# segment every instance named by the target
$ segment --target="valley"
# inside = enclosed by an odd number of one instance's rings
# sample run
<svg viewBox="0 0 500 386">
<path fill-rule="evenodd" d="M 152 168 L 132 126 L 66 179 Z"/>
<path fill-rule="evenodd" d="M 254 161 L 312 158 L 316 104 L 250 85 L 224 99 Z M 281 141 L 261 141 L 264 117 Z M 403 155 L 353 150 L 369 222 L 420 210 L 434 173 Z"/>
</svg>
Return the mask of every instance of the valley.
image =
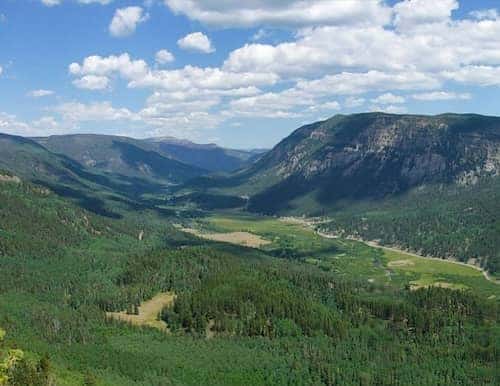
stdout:
<svg viewBox="0 0 500 386">
<path fill-rule="evenodd" d="M 341 172 L 351 174 L 353 165 L 369 162 L 366 173 L 377 179 L 373 164 L 382 164 L 397 150 L 401 160 L 390 179 L 383 173 L 363 197 L 356 193 L 363 175 L 339 180 L 337 187 L 322 185 L 326 181 L 291 169 L 297 148 L 306 164 L 305 148 L 316 158 L 315 127 L 334 136 L 329 146 L 336 147 L 344 125 L 354 131 L 353 121 L 365 136 L 377 135 L 386 120 L 407 128 L 415 117 L 365 114 L 360 117 L 340 117 L 299 129 L 291 138 L 306 137 L 305 142 L 287 139 L 243 169 L 216 174 L 158 152 L 151 144 L 163 141 L 85 136 L 75 138 L 33 139 L 0 135 L 0 327 L 6 332 L 0 344 L 0 358 L 9 358 L 10 348 L 19 348 L 24 355 L 8 374 L 20 385 L 142 385 L 284 385 L 295 384 L 358 385 L 383 384 L 434 385 L 447 378 L 447 384 L 495 384 L 497 372 L 500 292 L 498 284 L 498 181 L 495 166 L 485 171 L 481 164 L 493 161 L 480 145 L 470 145 L 458 167 L 457 176 L 475 170 L 477 181 L 465 185 L 446 175 L 423 178 L 410 187 L 402 183 L 413 153 L 400 144 L 374 157 L 372 149 L 360 155 Z M 485 118 L 486 126 L 473 141 L 487 141 L 491 153 L 496 140 L 496 119 Z M 350 157 L 343 152 L 353 138 L 342 138 L 342 150 L 328 150 L 330 159 Z M 327 202 L 312 187 L 339 189 Z M 420 129 L 442 131 L 442 116 Z M 380 196 L 378 188 L 390 186 L 402 188 Z M 341 168 L 337 165 L 327 181 L 337 181 Z M 206 146 L 196 157 L 206 157 Z M 201 148 L 189 144 L 192 153 Z M 420 251 L 415 254 L 393 248 Z M 93 162 L 83 162 L 90 153 Z M 472 258 L 476 266 L 465 264 Z"/>
<path fill-rule="evenodd" d="M 324 269 L 339 272 L 354 279 L 358 276 L 365 277 L 368 282 L 382 284 L 397 283 L 401 286 L 408 286 L 413 289 L 434 285 L 457 289 L 466 289 L 480 293 L 491 299 L 499 298 L 500 290 L 497 280 L 489 277 L 478 267 L 464 263 L 430 257 L 426 257 L 389 247 L 382 246 L 377 243 L 331 236 L 315 229 L 320 222 L 305 219 L 287 218 L 280 219 L 236 213 L 221 213 L 199 220 L 198 228 L 218 231 L 220 233 L 204 233 L 207 231 L 189 229 L 188 232 L 203 238 L 207 238 L 218 241 L 241 244 L 231 239 L 231 235 L 242 232 L 252 235 L 258 235 L 273 241 L 258 245 L 249 245 L 273 252 L 288 245 L 290 255 L 283 254 L 283 258 L 294 258 L 310 264 L 316 265 Z M 356 255 L 364 258 L 355 259 Z"/>
</svg>

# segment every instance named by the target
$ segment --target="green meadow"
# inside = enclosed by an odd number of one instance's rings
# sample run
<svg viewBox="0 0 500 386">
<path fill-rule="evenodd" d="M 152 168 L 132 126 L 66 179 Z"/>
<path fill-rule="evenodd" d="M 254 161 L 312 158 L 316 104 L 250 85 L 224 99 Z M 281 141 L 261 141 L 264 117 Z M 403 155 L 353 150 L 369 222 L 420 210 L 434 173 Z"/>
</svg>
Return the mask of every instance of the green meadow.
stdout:
<svg viewBox="0 0 500 386">
<path fill-rule="evenodd" d="M 403 287 L 408 286 L 413 289 L 435 285 L 446 288 L 468 290 L 492 299 L 500 299 L 500 285 L 487 280 L 480 271 L 472 267 L 450 261 L 420 257 L 413 254 L 369 246 L 358 241 L 336 238 L 326 238 L 317 234 L 312 227 L 298 221 L 289 221 L 273 217 L 234 213 L 214 214 L 206 218 L 196 220 L 196 226 L 200 229 L 209 230 L 213 232 L 249 232 L 260 236 L 272 242 L 260 248 L 277 256 L 296 259 L 332 272 L 349 279 L 363 279 L 375 284 Z"/>
</svg>

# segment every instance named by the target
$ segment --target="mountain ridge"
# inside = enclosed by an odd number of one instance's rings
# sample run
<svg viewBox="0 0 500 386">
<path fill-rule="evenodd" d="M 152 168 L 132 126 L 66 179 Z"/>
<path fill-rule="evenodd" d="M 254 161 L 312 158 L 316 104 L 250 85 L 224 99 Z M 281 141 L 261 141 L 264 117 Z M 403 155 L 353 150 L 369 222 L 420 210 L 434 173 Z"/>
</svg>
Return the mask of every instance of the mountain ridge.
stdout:
<svg viewBox="0 0 500 386">
<path fill-rule="evenodd" d="M 208 172 L 231 172 L 249 165 L 263 151 L 255 150 L 241 150 L 224 148 L 214 144 L 199 144 L 186 140 L 169 137 L 163 137 L 140 139 L 122 136 L 99 134 L 69 134 L 44 137 L 34 137 L 33 139 L 50 150 L 65 155 L 91 167 L 95 167 L 92 161 L 106 167 L 111 171 L 117 172 L 116 168 L 124 169 L 115 163 L 120 163 L 120 158 L 126 163 L 124 158 L 110 146 L 112 142 L 126 143 L 144 151 L 155 152 L 162 157 Z M 94 157 L 90 156 L 88 152 L 94 152 Z"/>
</svg>

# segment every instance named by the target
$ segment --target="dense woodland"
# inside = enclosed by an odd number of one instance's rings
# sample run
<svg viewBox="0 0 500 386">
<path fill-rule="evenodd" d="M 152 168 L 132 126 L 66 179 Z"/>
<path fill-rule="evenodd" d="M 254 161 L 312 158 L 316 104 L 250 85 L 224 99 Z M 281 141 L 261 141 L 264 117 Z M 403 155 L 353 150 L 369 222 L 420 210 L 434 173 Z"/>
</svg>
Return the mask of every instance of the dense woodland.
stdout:
<svg viewBox="0 0 500 386">
<path fill-rule="evenodd" d="M 63 385 L 269 384 L 322 385 L 437 385 L 498 384 L 498 303 L 468 292 L 434 288 L 413 291 L 395 286 L 381 286 L 349 278 L 304 262 L 285 252 L 265 251 L 204 241 L 185 234 L 168 225 L 171 220 L 152 211 L 121 211 L 121 218 L 112 219 L 95 215 L 58 197 L 46 189 L 27 183 L 0 183 L 0 325 L 7 333 L 0 349 L 0 361 L 8 357 L 8 348 L 21 348 L 25 359 L 10 367 L 8 385 L 46 385 L 52 382 Z M 161 291 L 174 291 L 178 300 L 159 315 L 168 323 L 171 332 L 167 334 L 150 328 L 138 328 L 106 318 L 105 311 L 133 310 L 142 301 Z M 140 241 L 138 235 L 142 230 L 146 236 Z"/>
<path fill-rule="evenodd" d="M 461 187 L 453 186 L 434 186 L 424 187 L 410 193 L 385 200 L 365 202 L 353 205 L 348 205 L 335 211 L 330 215 L 331 223 L 320 225 L 323 230 L 345 236 L 354 236 L 369 240 L 377 240 L 386 245 L 394 245 L 426 255 L 447 258 L 454 258 L 464 262 L 473 259 L 492 274 L 497 274 L 500 270 L 500 205 L 500 179 L 483 180 L 474 185 Z"/>
</svg>

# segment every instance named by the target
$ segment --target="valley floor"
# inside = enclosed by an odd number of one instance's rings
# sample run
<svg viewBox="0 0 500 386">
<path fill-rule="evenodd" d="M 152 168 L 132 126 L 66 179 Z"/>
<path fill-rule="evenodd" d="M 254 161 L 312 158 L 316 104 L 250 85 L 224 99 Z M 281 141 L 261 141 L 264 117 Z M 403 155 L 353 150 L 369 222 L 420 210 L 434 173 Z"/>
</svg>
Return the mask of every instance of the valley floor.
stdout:
<svg viewBox="0 0 500 386">
<path fill-rule="evenodd" d="M 384 246 L 372 241 L 366 241 L 354 238 L 341 238 L 317 229 L 321 226 L 322 220 L 299 217 L 288 217 L 280 218 L 233 213 L 220 213 L 201 220 L 189 232 L 204 238 L 245 245 L 230 236 L 236 233 L 245 233 L 255 239 L 269 240 L 268 242 L 256 246 L 268 251 L 282 248 L 286 246 L 300 255 L 306 263 L 314 264 L 352 278 L 362 274 L 372 283 L 386 284 L 400 282 L 401 286 L 408 285 L 413 289 L 435 285 L 455 289 L 467 289 L 482 294 L 491 299 L 500 299 L 499 282 L 477 266 L 452 260 L 424 256 L 392 247 Z M 383 262 L 373 258 L 382 250 Z M 361 249 L 360 244 L 367 246 Z M 403 261 L 407 264 L 397 264 Z"/>
<path fill-rule="evenodd" d="M 376 248 L 380 248 L 386 251 L 388 251 L 403 255 L 443 262 L 456 264 L 464 266 L 480 271 L 486 280 L 498 285 L 500 284 L 500 281 L 490 276 L 487 271 L 476 265 L 457 261 L 455 260 L 429 256 L 424 256 L 411 252 L 400 249 L 393 247 L 381 245 L 381 244 L 375 241 L 363 240 L 359 238 L 349 237 L 345 239 L 358 241 L 363 243 L 371 247 Z M 338 239 L 338 236 L 317 230 L 316 229 L 316 233 L 322 237 L 333 239 Z M 305 224 L 310 226 L 312 223 L 306 221 Z"/>
</svg>

